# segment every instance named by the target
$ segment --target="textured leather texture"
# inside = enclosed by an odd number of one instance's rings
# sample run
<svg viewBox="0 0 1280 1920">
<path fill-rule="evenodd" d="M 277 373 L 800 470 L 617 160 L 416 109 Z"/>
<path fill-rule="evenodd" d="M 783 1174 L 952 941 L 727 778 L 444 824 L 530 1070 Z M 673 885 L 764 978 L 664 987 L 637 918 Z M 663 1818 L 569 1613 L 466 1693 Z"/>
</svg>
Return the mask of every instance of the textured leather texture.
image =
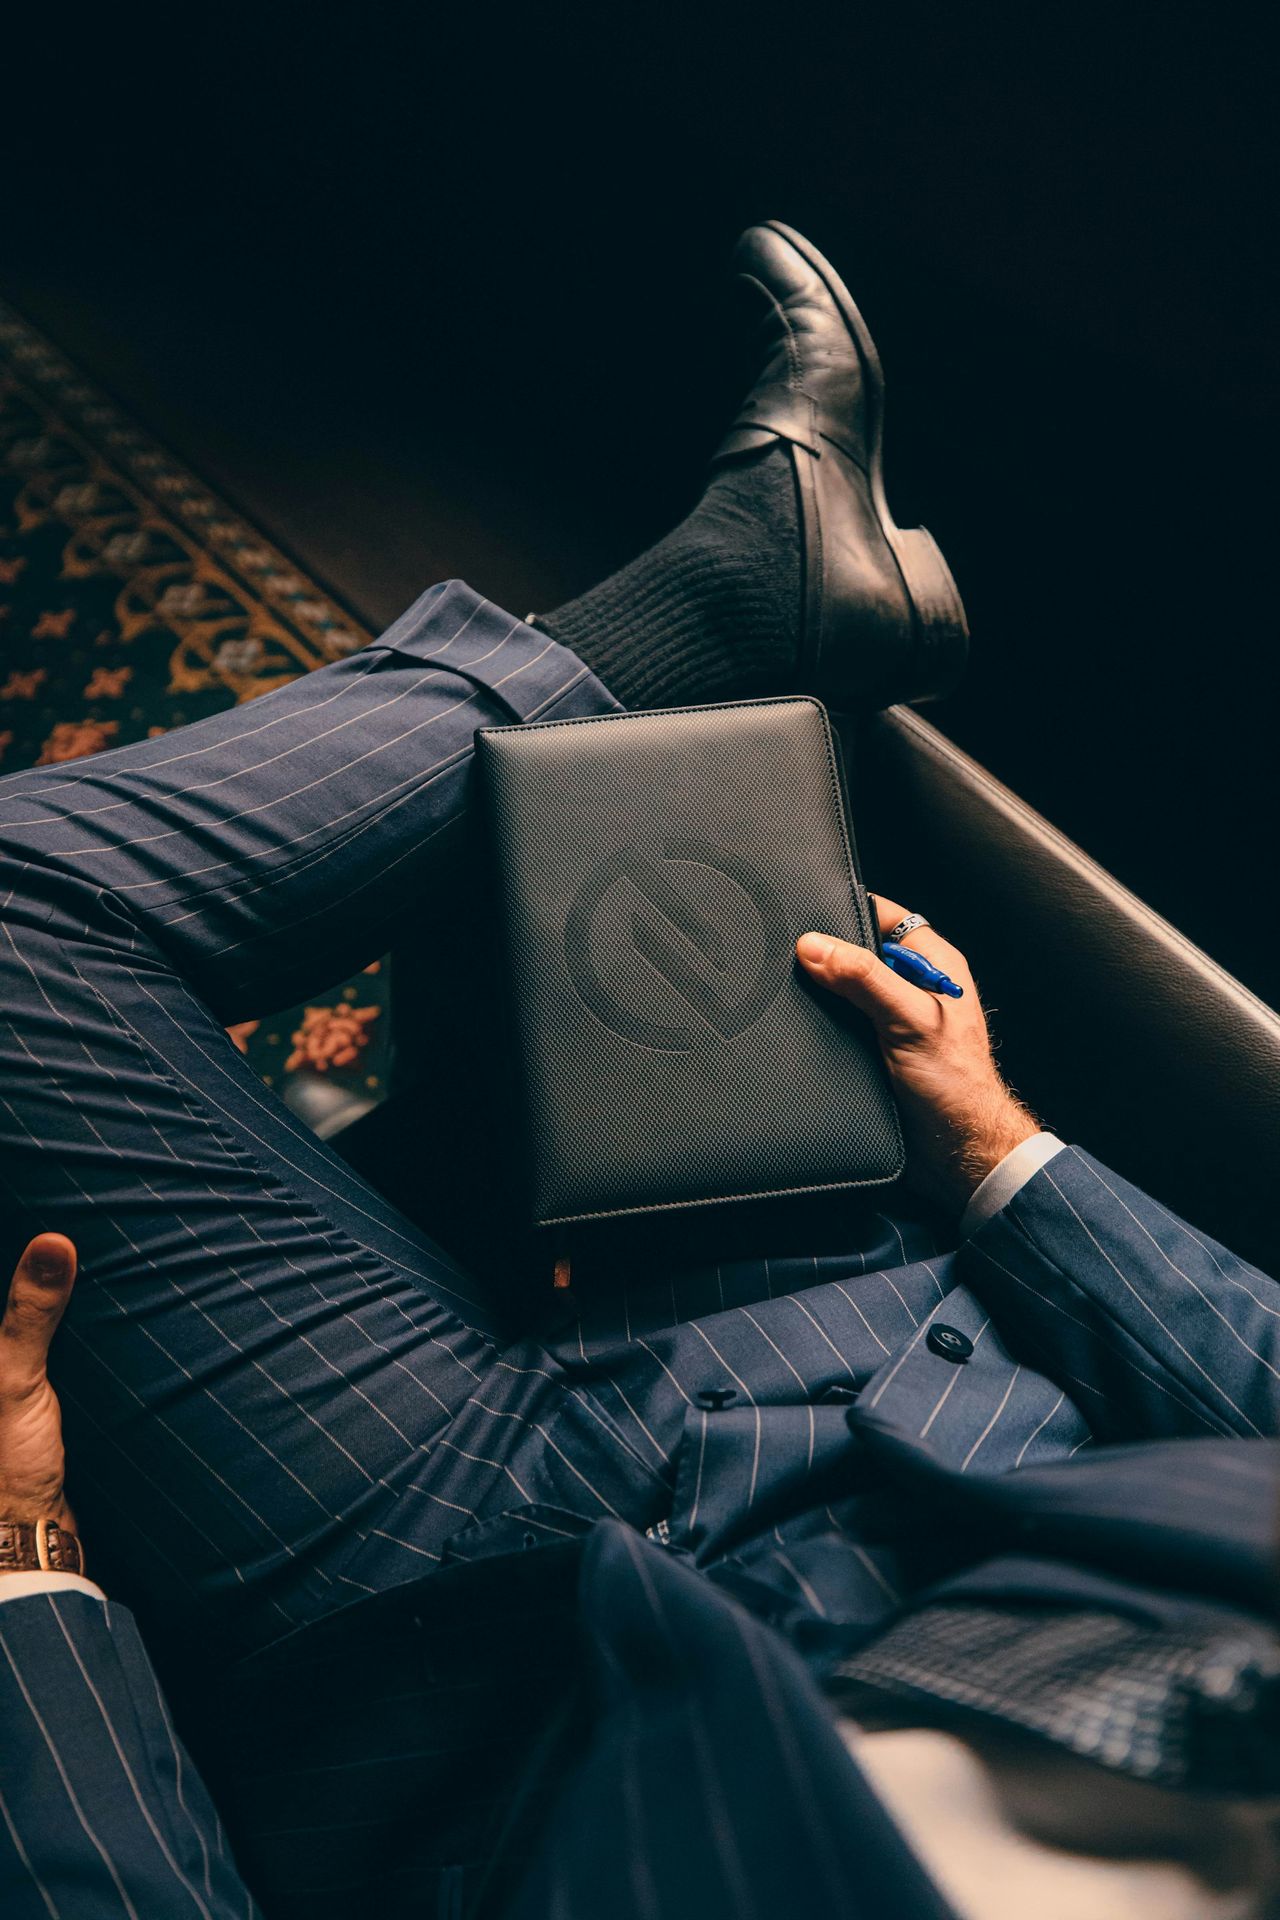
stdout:
<svg viewBox="0 0 1280 1920">
<path fill-rule="evenodd" d="M 527 1150 L 531 1222 L 543 1225 L 798 1192 L 885 1184 L 901 1171 L 903 1152 L 897 1117 L 872 1031 L 861 1014 L 811 984 L 794 958 L 795 938 L 810 926 L 871 947 L 877 938 L 853 853 L 829 720 L 820 702 L 794 697 L 478 730 L 477 759 L 496 870 Z"/>
<path fill-rule="evenodd" d="M 1280 1016 L 916 712 L 899 708 L 867 722 L 859 733 L 854 797 L 868 882 L 921 912 L 966 951 L 1001 1044 L 1000 1065 L 1051 1129 L 1080 1144 L 1182 1216 L 1272 1274 L 1280 1270 L 1280 1215 L 1274 1199 L 1280 1160 Z"/>
<path fill-rule="evenodd" d="M 80 1544 L 76 1535 L 62 1528 L 53 1520 L 43 1519 L 31 1523 L 0 1518 L 0 1571 L 44 1571 L 82 1573 L 84 1564 Z"/>
</svg>

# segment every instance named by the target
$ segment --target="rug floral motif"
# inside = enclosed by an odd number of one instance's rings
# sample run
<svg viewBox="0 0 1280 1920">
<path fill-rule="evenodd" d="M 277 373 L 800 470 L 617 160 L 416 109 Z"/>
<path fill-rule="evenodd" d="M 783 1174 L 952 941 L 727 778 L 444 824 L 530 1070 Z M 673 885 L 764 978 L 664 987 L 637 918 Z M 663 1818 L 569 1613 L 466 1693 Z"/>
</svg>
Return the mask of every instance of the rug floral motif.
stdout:
<svg viewBox="0 0 1280 1920">
<path fill-rule="evenodd" d="M 64 763 L 121 744 L 152 737 L 259 695 L 365 645 L 372 636 L 263 536 L 129 419 L 24 320 L 0 301 L 0 771 Z M 376 959 L 359 974 L 324 991 L 315 1003 L 229 1029 L 229 1037 L 271 1086 L 322 1132 L 330 1132 L 383 1096 L 388 1067 L 388 962 Z"/>
</svg>

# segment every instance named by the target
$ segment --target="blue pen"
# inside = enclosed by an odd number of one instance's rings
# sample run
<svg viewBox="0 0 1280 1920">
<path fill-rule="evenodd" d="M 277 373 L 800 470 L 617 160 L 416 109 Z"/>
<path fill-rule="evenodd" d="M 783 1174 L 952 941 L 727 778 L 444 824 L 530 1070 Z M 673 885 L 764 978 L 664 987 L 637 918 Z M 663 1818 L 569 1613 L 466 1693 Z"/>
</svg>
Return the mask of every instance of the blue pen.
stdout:
<svg viewBox="0 0 1280 1920">
<path fill-rule="evenodd" d="M 922 955 L 914 950 L 893 942 L 884 942 L 882 949 L 884 961 L 896 973 L 921 988 L 954 998 L 963 997 L 963 987 L 933 965 Z"/>
</svg>

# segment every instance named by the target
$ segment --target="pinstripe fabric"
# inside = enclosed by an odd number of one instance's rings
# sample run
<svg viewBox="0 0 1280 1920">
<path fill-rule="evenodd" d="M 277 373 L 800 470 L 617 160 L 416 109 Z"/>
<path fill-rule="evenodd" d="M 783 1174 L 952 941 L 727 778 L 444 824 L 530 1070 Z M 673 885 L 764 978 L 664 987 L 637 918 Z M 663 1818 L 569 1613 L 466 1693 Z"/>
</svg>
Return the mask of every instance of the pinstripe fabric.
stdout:
<svg viewBox="0 0 1280 1920">
<path fill-rule="evenodd" d="M 749 1920 L 828 1912 L 886 1920 L 943 1920 L 949 1910 L 862 1778 L 842 1765 L 846 1753 L 803 1666 L 758 1620 L 619 1528 L 598 1529 L 584 1554 L 583 1601 L 597 1628 L 588 1652 L 585 1711 L 596 1732 L 589 1750 L 568 1763 L 562 1791 L 537 1835 L 532 1860 L 509 1910 L 513 1920 L 610 1913 L 659 1920 L 675 1915 L 714 1914 Z"/>
<path fill-rule="evenodd" d="M 814 1910 L 820 1900 L 876 1919 L 947 1920 L 947 1909 L 837 1738 L 825 1703 L 802 1666 L 767 1627 L 630 1530 L 609 1521 L 570 1544 L 448 1569 L 423 1589 L 394 1588 L 368 1604 L 365 1635 L 350 1642 L 335 1614 L 239 1668 L 226 1721 L 243 1736 L 222 1789 L 270 1914 L 565 1915 L 643 1920 L 697 1913 L 736 1919 Z M 127 1612 L 76 1596 L 31 1597 L 4 1607 L 0 1636 L 0 1704 L 7 1738 L 0 1760 L 0 1901 L 6 1916 L 251 1919 L 260 1911 L 238 1876 L 225 1833 L 179 1742 Z M 331 1674 L 339 1656 L 351 1712 L 335 1716 Z M 251 1713 L 262 1701 L 264 1661 L 270 1661 L 274 1711 Z M 263 1875 L 263 1840 L 282 1873 Z"/>
<path fill-rule="evenodd" d="M 371 1542 L 419 1571 L 433 1563 L 446 1532 L 541 1479 L 598 1485 L 602 1513 L 626 1503 L 611 1454 L 631 1463 L 610 1431 L 569 1470 L 551 1428 L 591 1418 L 576 1401 L 555 1411 L 553 1371 L 516 1355 L 500 1373 L 488 1308 L 440 1247 L 360 1180 L 261 1084 L 226 1039 L 222 1023 L 306 996 L 421 926 L 448 929 L 449 902 L 432 893 L 438 848 L 465 813 L 474 729 L 481 724 L 607 709 L 615 703 L 575 657 L 453 582 L 432 591 L 375 645 L 241 708 L 68 769 L 34 769 L 0 781 L 0 1181 L 12 1243 L 54 1221 L 77 1240 L 82 1272 L 56 1367 L 85 1527 L 149 1565 L 148 1618 L 180 1605 L 238 1645 L 252 1644 L 383 1583 L 346 1567 Z M 399 1555 L 389 1490 L 430 1455 L 439 1470 L 403 1507 L 430 1515 Z M 529 1447 L 546 1449 L 552 1466 L 523 1466 Z"/>
<path fill-rule="evenodd" d="M 10 1920 L 81 1920 L 81 1916 L 120 1915 L 132 1920 L 188 1916 L 192 1920 L 252 1920 L 257 1912 L 235 1870 L 223 1831 L 205 1790 L 176 1735 L 152 1670 L 128 1613 L 88 1597 L 59 1593 L 17 1601 L 0 1611 L 0 1911 Z"/>
<path fill-rule="evenodd" d="M 56 1225 L 77 1239 L 83 1270 L 57 1362 L 83 1524 L 148 1572 L 136 1599 L 149 1638 L 176 1616 L 225 1654 L 257 1654 L 232 1726 L 224 1689 L 192 1725 L 230 1795 L 264 1752 L 274 1768 L 236 1811 L 251 1878 L 271 1907 L 316 1912 L 401 1858 L 418 1857 L 444 1913 L 483 1873 L 519 1795 L 518 1766 L 485 1776 L 466 1819 L 444 1789 L 479 1764 L 465 1729 L 510 1711 L 511 1670 L 492 1656 L 502 1606 L 453 1617 L 447 1662 L 407 1689 L 405 1636 L 376 1628 L 391 1601 L 417 1611 L 540 1545 L 594 1571 L 574 1588 L 575 1648 L 606 1643 L 660 1566 L 731 1636 L 743 1611 L 773 1628 L 749 1647 L 797 1647 L 820 1677 L 833 1655 L 885 1624 L 940 1569 L 906 1502 L 887 1502 L 878 1441 L 849 1429 L 849 1407 L 967 1484 L 1067 1463 L 1100 1440 L 1274 1433 L 1280 1290 L 1078 1150 L 1065 1149 L 957 1251 L 940 1249 L 927 1222 L 849 1208 L 834 1247 L 657 1260 L 626 1248 L 575 1264 L 576 1322 L 511 1343 L 472 1276 L 305 1130 L 253 1077 L 221 1026 L 306 996 L 391 945 L 451 929 L 442 855 L 466 816 L 474 728 L 498 720 L 610 710 L 616 703 L 575 657 L 452 582 L 430 592 L 377 644 L 237 711 L 63 771 L 41 768 L 0 781 L 0 1164 L 16 1248 L 31 1230 Z M 289 1677 L 315 1637 L 345 1663 L 368 1650 L 360 1704 L 337 1694 L 325 1794 L 290 1788 L 316 1741 Z M 751 1815 L 788 1846 L 798 1839 L 782 1792 Z M 972 1354 L 958 1366 L 929 1344 L 937 1324 L 967 1334 Z M 378 1744 L 397 1766 L 422 1792 L 388 1797 Z M 759 1709 L 780 1675 L 747 1654 Z M 657 1896 L 640 1880 L 616 1911 L 647 1914 Z M 714 1880 L 723 1911 L 738 1911 L 728 1856 Z M 466 1676 L 468 1713 L 449 1710 L 450 1673 Z M 427 1748 L 436 1806 L 408 1758 Z M 646 1753 L 645 1706 L 633 1699 L 634 1744 Z M 399 1891 L 414 1912 L 423 1887 L 405 1869 Z M 531 1646 L 509 1614 L 514 1656 L 529 1663 Z M 564 1912 L 586 1911 L 579 1891 L 558 1890 Z M 766 1713 L 761 1740 L 792 1738 Z M 695 1786 L 707 1819 L 716 1787 Z"/>
<path fill-rule="evenodd" d="M 1055 1158 L 966 1246 L 963 1271 L 967 1283 L 1001 1315 L 1002 1323 L 1038 1357 L 1049 1357 L 1070 1393 L 1078 1397 L 1097 1436 L 1115 1439 L 1217 1433 L 1252 1437 L 1275 1434 L 1280 1418 L 1280 1289 L 1269 1279 L 1076 1148 Z"/>
</svg>

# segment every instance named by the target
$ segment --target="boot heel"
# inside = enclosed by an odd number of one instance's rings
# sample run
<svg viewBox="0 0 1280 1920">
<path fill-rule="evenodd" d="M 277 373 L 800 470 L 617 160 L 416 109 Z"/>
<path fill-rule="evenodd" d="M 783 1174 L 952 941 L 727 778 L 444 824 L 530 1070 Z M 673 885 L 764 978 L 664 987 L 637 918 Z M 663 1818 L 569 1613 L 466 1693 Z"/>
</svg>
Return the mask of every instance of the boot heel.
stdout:
<svg viewBox="0 0 1280 1920">
<path fill-rule="evenodd" d="M 917 682 L 922 690 L 914 699 L 935 699 L 951 691 L 962 677 L 967 662 L 969 630 L 964 608 L 952 574 L 930 533 L 924 528 L 905 530 L 895 528 L 889 538 L 915 611 L 920 646 Z"/>
</svg>

